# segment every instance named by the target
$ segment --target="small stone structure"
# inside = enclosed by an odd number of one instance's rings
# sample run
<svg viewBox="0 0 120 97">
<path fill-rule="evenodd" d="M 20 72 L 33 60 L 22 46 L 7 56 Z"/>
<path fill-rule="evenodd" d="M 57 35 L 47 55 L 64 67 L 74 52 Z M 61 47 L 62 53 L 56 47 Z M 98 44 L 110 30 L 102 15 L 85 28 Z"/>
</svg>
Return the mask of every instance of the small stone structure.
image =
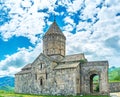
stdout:
<svg viewBox="0 0 120 97">
<path fill-rule="evenodd" d="M 106 61 L 100 61 L 96 62 L 87 62 L 86 64 L 82 64 L 80 65 L 81 67 L 81 74 L 80 72 L 81 76 L 81 86 L 82 84 L 81 89 L 81 93 L 84 94 L 88 94 L 88 93 L 90 94 L 94 92 L 92 86 L 93 88 L 93 77 L 97 75 L 99 76 L 99 88 L 100 92 L 99 90 L 98 94 L 107 94 L 109 90 L 108 87 L 109 87 L 108 80 L 108 62 Z"/>
<path fill-rule="evenodd" d="M 68 95 L 87 94 L 98 94 L 105 95 L 109 94 L 108 74 L 108 62 L 106 61 L 102 61 L 88 62 L 83 53 L 79 54 L 69 55 L 65 55 L 66 42 L 66 38 L 55 21 L 54 21 L 50 28 L 49 29 L 43 37 L 43 53 L 42 53 L 31 63 L 22 68 L 22 70 L 16 74 L 15 75 L 15 92 L 18 93 L 40 94 L 57 95 Z M 96 84 L 94 84 L 95 77 L 96 75 L 98 76 Z M 96 85 L 97 87 L 96 91 L 95 89 Z"/>
</svg>

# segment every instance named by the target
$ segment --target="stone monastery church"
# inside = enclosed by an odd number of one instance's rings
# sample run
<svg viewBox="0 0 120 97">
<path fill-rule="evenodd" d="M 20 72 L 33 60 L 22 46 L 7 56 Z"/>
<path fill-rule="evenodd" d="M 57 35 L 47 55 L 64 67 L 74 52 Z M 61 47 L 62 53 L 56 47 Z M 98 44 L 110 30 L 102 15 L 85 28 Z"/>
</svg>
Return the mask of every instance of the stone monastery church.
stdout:
<svg viewBox="0 0 120 97">
<path fill-rule="evenodd" d="M 21 71 L 16 74 L 15 75 L 15 92 L 18 93 L 36 94 L 55 95 L 73 95 L 84 94 L 82 95 L 91 94 L 100 94 L 104 95 L 109 94 L 108 72 L 108 61 L 94 61 L 88 62 L 83 53 L 78 54 L 68 55 L 65 54 L 66 50 L 66 38 L 55 21 L 54 21 L 48 30 L 43 37 L 43 52 L 31 63 L 22 68 Z M 96 81 L 95 83 L 95 79 L 97 79 Z"/>
</svg>

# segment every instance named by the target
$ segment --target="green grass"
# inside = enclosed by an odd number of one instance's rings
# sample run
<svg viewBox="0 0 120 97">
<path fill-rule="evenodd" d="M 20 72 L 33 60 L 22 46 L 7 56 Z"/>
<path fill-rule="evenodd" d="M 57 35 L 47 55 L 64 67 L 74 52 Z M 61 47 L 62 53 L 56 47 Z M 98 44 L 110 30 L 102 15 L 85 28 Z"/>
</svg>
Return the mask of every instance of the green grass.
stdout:
<svg viewBox="0 0 120 97">
<path fill-rule="evenodd" d="M 57 96 L 43 95 L 38 95 L 24 94 L 17 94 L 13 92 L 4 91 L 0 90 L 0 97 L 110 97 L 108 96 L 94 96 L 90 95 L 84 96 Z"/>
</svg>

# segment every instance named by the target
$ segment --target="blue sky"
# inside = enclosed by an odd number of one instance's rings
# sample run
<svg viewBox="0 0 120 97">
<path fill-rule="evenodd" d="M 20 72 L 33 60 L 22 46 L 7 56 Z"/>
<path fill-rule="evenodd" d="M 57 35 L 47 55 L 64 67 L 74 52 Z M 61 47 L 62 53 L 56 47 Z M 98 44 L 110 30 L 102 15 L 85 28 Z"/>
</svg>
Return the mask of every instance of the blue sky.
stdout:
<svg viewBox="0 0 120 97">
<path fill-rule="evenodd" d="M 54 20 L 54 14 L 56 17 L 56 21 L 65 35 L 67 39 L 66 42 L 66 54 L 69 54 L 84 53 L 86 58 L 90 61 L 108 60 L 110 68 L 112 66 L 120 67 L 119 61 L 120 59 L 120 4 L 120 0 L 1 0 L 0 3 L 0 76 L 10 75 L 14 75 L 16 72 L 20 71 L 21 68 L 27 64 L 33 62 L 36 57 L 42 52 L 42 37 L 48 29 L 51 24 Z"/>
</svg>

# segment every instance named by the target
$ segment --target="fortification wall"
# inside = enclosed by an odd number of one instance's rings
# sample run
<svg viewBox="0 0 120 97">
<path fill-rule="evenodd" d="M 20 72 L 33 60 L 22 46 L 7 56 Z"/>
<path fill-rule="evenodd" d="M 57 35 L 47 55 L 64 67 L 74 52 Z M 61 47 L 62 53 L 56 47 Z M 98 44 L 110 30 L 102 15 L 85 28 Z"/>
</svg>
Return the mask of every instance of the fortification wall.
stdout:
<svg viewBox="0 0 120 97">
<path fill-rule="evenodd" d="M 109 83 L 110 92 L 120 92 L 120 82 L 111 82 L 113 83 Z"/>
</svg>

